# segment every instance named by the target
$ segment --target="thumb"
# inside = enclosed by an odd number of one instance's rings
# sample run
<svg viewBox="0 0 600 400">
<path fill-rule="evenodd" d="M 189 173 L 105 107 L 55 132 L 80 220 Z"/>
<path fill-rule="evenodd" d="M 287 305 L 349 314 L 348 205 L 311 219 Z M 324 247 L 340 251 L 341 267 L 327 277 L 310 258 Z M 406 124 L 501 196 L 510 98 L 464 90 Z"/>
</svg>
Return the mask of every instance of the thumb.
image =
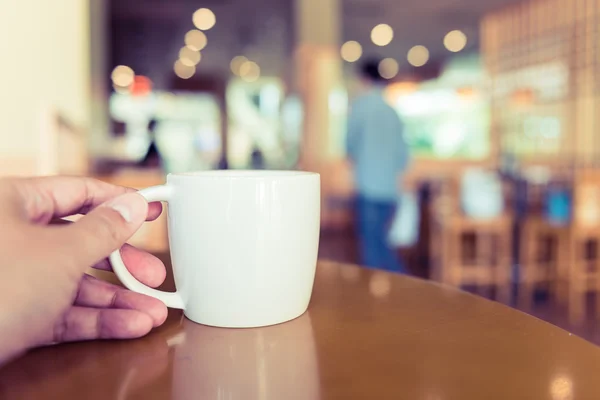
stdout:
<svg viewBox="0 0 600 400">
<path fill-rule="evenodd" d="M 139 193 L 128 193 L 115 198 L 101 205 L 76 222 L 65 228 L 68 232 L 69 240 L 74 262 L 81 266 L 91 266 L 109 255 L 115 250 L 120 248 L 139 228 L 147 218 L 148 210 L 148 203 Z"/>
</svg>

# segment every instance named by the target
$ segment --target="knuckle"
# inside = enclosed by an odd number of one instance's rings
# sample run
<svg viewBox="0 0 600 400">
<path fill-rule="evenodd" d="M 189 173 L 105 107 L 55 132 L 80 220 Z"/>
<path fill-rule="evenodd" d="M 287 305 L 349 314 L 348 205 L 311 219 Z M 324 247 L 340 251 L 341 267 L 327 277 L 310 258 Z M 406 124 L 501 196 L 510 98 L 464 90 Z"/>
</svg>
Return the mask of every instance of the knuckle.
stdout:
<svg viewBox="0 0 600 400">
<path fill-rule="evenodd" d="M 68 324 L 65 315 L 58 320 L 54 326 L 53 335 L 53 342 L 56 343 L 60 343 L 65 341 L 66 339 L 66 334 L 68 330 Z"/>
</svg>

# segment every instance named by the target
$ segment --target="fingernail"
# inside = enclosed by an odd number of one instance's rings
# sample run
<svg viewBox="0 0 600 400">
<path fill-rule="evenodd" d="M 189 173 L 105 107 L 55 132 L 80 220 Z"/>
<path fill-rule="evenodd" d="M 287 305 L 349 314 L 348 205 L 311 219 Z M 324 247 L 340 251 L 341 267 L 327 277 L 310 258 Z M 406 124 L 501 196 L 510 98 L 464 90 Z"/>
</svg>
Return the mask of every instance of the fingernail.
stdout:
<svg viewBox="0 0 600 400">
<path fill-rule="evenodd" d="M 109 206 L 116 211 L 123 217 L 125 221 L 129 223 L 133 220 L 131 218 L 131 213 L 130 211 L 126 206 L 118 204 L 113 205 Z"/>
<path fill-rule="evenodd" d="M 128 194 L 122 195 L 106 203 L 106 206 L 118 212 L 127 223 L 131 223 L 133 220 L 133 215 L 136 211 L 136 208 L 139 208 L 141 197 L 138 193 L 129 193 Z"/>
</svg>

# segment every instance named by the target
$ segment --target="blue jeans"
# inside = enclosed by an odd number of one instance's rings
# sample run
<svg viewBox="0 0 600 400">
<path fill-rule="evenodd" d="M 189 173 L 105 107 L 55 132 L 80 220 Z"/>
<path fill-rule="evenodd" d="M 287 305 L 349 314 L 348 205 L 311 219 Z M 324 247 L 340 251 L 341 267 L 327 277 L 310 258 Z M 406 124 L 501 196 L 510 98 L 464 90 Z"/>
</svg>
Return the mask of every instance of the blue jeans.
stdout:
<svg viewBox="0 0 600 400">
<path fill-rule="evenodd" d="M 362 265 L 394 272 L 405 273 L 405 269 L 395 249 L 389 245 L 387 240 L 388 232 L 396 210 L 397 204 L 398 203 L 372 200 L 360 196 L 357 200 L 356 218 L 357 216 L 357 227 L 361 260 Z"/>
</svg>

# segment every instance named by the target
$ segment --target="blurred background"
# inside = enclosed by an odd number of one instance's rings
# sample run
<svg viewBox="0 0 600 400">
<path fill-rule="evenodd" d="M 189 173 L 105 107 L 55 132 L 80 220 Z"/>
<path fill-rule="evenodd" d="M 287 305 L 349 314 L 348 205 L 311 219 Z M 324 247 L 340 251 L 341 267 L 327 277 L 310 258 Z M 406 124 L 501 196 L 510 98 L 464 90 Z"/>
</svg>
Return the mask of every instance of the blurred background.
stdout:
<svg viewBox="0 0 600 400">
<path fill-rule="evenodd" d="M 360 264 L 355 207 L 356 190 L 346 145 L 350 104 L 365 91 L 357 68 L 366 58 L 379 60 L 378 72 L 385 80 L 382 95 L 403 123 L 403 136 L 412 158 L 398 181 L 398 190 L 414 201 L 403 213 L 404 235 L 393 247 L 410 274 L 466 289 L 533 314 L 599 343 L 600 279 L 598 266 L 600 233 L 600 139 L 599 132 L 600 0 L 307 0 L 22 0 L 0 4 L 0 175 L 24 176 L 62 174 L 87 175 L 118 184 L 139 188 L 162 183 L 169 172 L 218 169 L 304 169 L 322 173 L 322 258 Z M 164 218 L 141 229 L 132 242 L 151 251 L 166 252 L 168 244 Z"/>
</svg>

